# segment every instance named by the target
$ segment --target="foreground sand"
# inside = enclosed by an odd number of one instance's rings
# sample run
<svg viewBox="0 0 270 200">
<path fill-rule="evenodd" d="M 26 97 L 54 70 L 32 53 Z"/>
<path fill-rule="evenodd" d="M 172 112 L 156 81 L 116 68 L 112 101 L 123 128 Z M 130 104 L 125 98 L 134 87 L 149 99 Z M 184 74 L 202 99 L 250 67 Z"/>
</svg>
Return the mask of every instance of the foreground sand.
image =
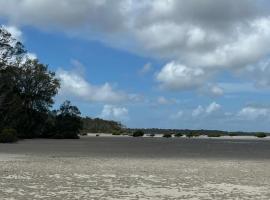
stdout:
<svg viewBox="0 0 270 200">
<path fill-rule="evenodd" d="M 50 149 L 54 149 L 54 145 L 58 146 L 60 152 L 39 152 L 38 147 L 42 149 L 43 141 L 36 141 L 36 151 L 30 152 L 22 149 L 20 153 L 8 153 L 8 151 L 0 153 L 0 199 L 261 199 L 270 199 L 270 159 L 239 159 L 217 158 L 212 157 L 208 158 L 201 158 L 195 157 L 191 158 L 162 156 L 161 158 L 148 156 L 131 156 L 127 150 L 126 156 L 111 156 L 99 154 L 81 154 L 84 156 L 79 156 L 79 152 L 72 154 L 65 154 L 61 153 L 61 142 L 52 142 Z M 14 145 L 7 145 L 2 148 L 9 149 L 14 148 Z M 87 140 L 82 140 L 78 145 L 87 144 Z M 100 152 L 105 147 L 100 146 Z M 25 141 L 21 143 L 30 144 Z M 164 145 L 166 149 L 169 146 Z M 69 141 L 70 145 L 73 143 Z"/>
</svg>

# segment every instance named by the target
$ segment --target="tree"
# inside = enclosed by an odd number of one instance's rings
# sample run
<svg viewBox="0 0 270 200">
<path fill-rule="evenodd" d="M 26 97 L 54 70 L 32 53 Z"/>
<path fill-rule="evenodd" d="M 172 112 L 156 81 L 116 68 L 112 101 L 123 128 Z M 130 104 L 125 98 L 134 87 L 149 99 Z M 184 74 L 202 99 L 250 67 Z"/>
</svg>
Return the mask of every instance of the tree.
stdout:
<svg viewBox="0 0 270 200">
<path fill-rule="evenodd" d="M 21 42 L 16 40 L 7 30 L 0 26 L 0 63 L 2 64 L 7 62 L 13 58 L 13 60 L 15 60 L 19 57 L 21 57 L 25 55 L 26 51 L 22 43 Z M 0 66 L 0 68 L 4 65 Z"/>
<path fill-rule="evenodd" d="M 79 109 L 75 106 L 71 105 L 70 101 L 65 101 L 57 111 L 49 111 L 54 103 L 53 98 L 57 93 L 60 86 L 59 80 L 56 77 L 55 73 L 50 71 L 47 65 L 42 64 L 36 59 L 29 59 L 23 45 L 4 29 L 0 27 L 0 132 L 3 130 L 16 130 L 18 138 L 34 138 L 38 137 L 55 138 L 77 138 L 82 125 Z M 9 132 L 6 136 L 10 136 Z M 5 133 L 9 131 L 4 131 Z"/>
<path fill-rule="evenodd" d="M 65 101 L 60 107 L 60 108 L 57 112 L 56 120 L 55 125 L 56 123 L 56 133 L 55 138 L 62 139 L 78 139 L 79 137 L 79 133 L 82 128 L 82 123 L 80 115 L 81 114 L 79 110 L 76 106 L 71 105 L 71 102 L 69 101 Z"/>
<path fill-rule="evenodd" d="M 59 86 L 60 88 L 59 80 L 55 77 L 55 73 L 48 70 L 48 66 L 41 63 L 37 60 L 28 59 L 26 55 L 26 51 L 21 43 L 15 40 L 7 31 L 0 27 L 0 122 L 0 129 L 7 127 L 15 128 L 18 132 L 18 136 L 21 138 L 27 138 L 40 137 L 44 128 L 44 122 L 48 115 L 49 110 L 53 103 L 53 98 L 57 93 Z"/>
<path fill-rule="evenodd" d="M 49 71 L 47 66 L 42 64 L 37 60 L 33 60 L 27 59 L 24 63 L 19 63 L 15 66 L 7 67 L 7 69 L 12 69 L 13 73 L 9 76 L 13 81 L 13 85 L 14 89 L 12 93 L 17 97 L 13 99 L 18 99 L 19 103 L 16 104 L 17 110 L 20 110 L 19 114 L 20 120 L 16 123 L 15 127 L 18 131 L 18 135 L 22 138 L 26 138 L 41 137 L 42 133 L 44 129 L 44 121 L 46 120 L 49 110 L 53 103 L 53 98 L 57 93 L 59 86 L 60 86 L 59 81 L 55 76 L 55 73 Z M 15 108 L 11 108 L 12 111 Z"/>
<path fill-rule="evenodd" d="M 18 114 L 21 113 L 21 100 L 18 93 L 15 82 L 18 71 L 19 70 L 12 65 L 18 60 L 22 60 L 20 59 L 25 55 L 26 51 L 21 43 L 17 41 L 13 38 L 11 34 L 2 27 L 0 27 L 0 131 L 5 127 L 15 127 L 18 120 Z"/>
<path fill-rule="evenodd" d="M 125 127 L 119 122 L 109 120 L 105 120 L 98 118 L 94 118 L 84 117 L 86 118 L 82 118 L 83 124 L 83 128 L 81 132 L 82 134 L 91 133 L 123 133 L 125 129 Z"/>
</svg>

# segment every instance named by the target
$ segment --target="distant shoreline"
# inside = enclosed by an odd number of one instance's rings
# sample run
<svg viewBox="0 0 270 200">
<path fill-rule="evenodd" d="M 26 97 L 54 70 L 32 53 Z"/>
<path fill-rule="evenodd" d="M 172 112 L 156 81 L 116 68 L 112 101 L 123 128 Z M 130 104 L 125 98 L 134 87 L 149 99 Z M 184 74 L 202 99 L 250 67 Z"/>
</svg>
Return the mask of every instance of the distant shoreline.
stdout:
<svg viewBox="0 0 270 200">
<path fill-rule="evenodd" d="M 227 139 L 244 140 L 270 140 L 270 136 L 267 136 L 263 138 L 259 138 L 254 135 L 250 135 L 250 136 L 245 135 L 241 136 L 242 135 L 234 136 L 227 136 L 211 137 L 206 136 L 208 135 L 203 135 L 195 137 L 187 138 L 189 137 L 184 136 L 180 137 L 176 137 L 172 135 L 171 139 L 172 138 L 179 139 L 216 139 L 222 140 L 222 139 L 226 140 Z M 111 133 L 87 133 L 87 135 L 81 137 L 113 137 L 117 138 L 126 137 L 133 137 L 129 135 L 114 135 Z M 155 136 L 150 136 L 149 134 L 145 134 L 145 135 L 141 137 L 146 138 L 163 138 L 163 134 L 155 134 Z M 165 137 L 164 139 L 166 139 Z"/>
</svg>

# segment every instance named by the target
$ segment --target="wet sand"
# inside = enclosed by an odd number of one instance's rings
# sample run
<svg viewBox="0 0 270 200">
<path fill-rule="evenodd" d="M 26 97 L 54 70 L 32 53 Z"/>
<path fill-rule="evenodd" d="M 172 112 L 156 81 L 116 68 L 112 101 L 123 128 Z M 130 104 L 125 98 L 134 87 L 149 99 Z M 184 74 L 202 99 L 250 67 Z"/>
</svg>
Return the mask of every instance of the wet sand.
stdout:
<svg viewBox="0 0 270 200">
<path fill-rule="evenodd" d="M 106 137 L 84 137 L 79 140 L 25 140 L 15 144 L 0 144 L 0 199 L 270 199 L 270 141 L 265 140 L 225 139 L 214 139 L 154 138 Z"/>
</svg>

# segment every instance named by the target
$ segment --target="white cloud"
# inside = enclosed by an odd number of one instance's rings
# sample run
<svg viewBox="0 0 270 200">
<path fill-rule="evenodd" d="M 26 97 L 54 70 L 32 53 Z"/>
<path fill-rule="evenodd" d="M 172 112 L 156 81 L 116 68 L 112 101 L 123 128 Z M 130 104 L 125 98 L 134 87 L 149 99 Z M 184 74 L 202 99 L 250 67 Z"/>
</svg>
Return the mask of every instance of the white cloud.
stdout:
<svg viewBox="0 0 270 200">
<path fill-rule="evenodd" d="M 101 118 L 115 120 L 123 120 L 125 121 L 129 119 L 128 113 L 128 109 L 124 107 L 119 107 L 111 105 L 104 105 L 103 109 L 100 115 Z"/>
<path fill-rule="evenodd" d="M 27 58 L 32 59 L 37 59 L 39 57 L 34 53 L 29 53 L 28 51 L 27 56 Z"/>
<path fill-rule="evenodd" d="M 193 110 L 189 109 L 183 109 L 178 112 L 171 114 L 169 120 L 168 120 L 170 125 L 176 122 L 179 128 L 179 120 L 184 123 L 186 127 L 193 129 L 222 129 L 228 131 L 265 131 L 269 132 L 270 113 L 270 109 L 269 105 L 256 104 L 245 106 L 238 110 L 231 110 L 227 105 L 224 107 L 215 102 L 213 102 L 206 106 L 202 106 L 200 105 Z M 165 117 L 164 120 L 169 119 Z"/>
<path fill-rule="evenodd" d="M 218 84 L 214 84 L 208 83 L 210 84 L 206 84 L 198 88 L 197 87 L 197 91 L 201 94 L 206 95 L 212 97 L 219 97 L 224 95 L 224 91 L 225 92 L 223 87 L 222 87 Z"/>
<path fill-rule="evenodd" d="M 177 112 L 177 113 L 170 116 L 171 119 L 177 120 L 183 117 L 184 116 L 184 112 L 180 110 L 180 111 Z"/>
<path fill-rule="evenodd" d="M 60 94 L 63 95 L 71 95 L 81 100 L 87 101 L 100 102 L 118 103 L 121 102 L 126 101 L 129 99 L 129 95 L 123 92 L 114 90 L 112 86 L 108 83 L 104 83 L 103 85 L 98 85 L 100 86 L 93 85 L 85 80 L 83 77 L 76 73 L 71 71 L 66 71 L 62 69 L 57 70 L 57 75 L 61 82 L 61 87 Z"/>
<path fill-rule="evenodd" d="M 164 88 L 173 90 L 184 89 L 189 89 L 199 87 L 205 80 L 208 76 L 209 75 L 205 73 L 203 69 L 197 68 L 192 68 L 179 64 L 175 62 L 171 62 L 171 63 L 166 64 L 162 69 L 156 76 L 157 81 L 161 82 L 161 87 Z"/>
<path fill-rule="evenodd" d="M 224 93 L 223 89 L 220 87 L 215 85 L 210 88 L 210 93 L 215 96 L 222 96 Z"/>
<path fill-rule="evenodd" d="M 270 108 L 264 107 L 258 107 L 248 106 L 243 108 L 237 113 L 236 117 L 239 119 L 244 120 L 256 120 L 260 118 L 263 119 L 269 119 L 270 113 Z"/>
<path fill-rule="evenodd" d="M 60 95 L 65 96 L 69 95 L 83 101 L 90 102 L 97 102 L 114 104 L 118 103 L 131 102 L 140 102 L 144 100 L 144 96 L 137 94 L 132 93 L 128 93 L 116 89 L 109 83 L 105 83 L 101 85 L 94 85 L 87 81 L 84 76 L 85 72 L 85 66 L 77 60 L 73 59 L 71 60 L 72 68 L 70 71 L 59 68 L 56 73 L 57 77 L 60 79 L 61 85 L 60 91 Z"/>
<path fill-rule="evenodd" d="M 198 87 L 208 81 L 212 74 L 226 69 L 233 73 L 240 69 L 246 70 L 247 65 L 256 65 L 270 53 L 270 26 L 269 3 L 265 1 L 243 0 L 203 0 L 154 0 L 139 1 L 135 0 L 121 0 L 117 1 L 107 0 L 60 0 L 56 1 L 50 0 L 0 0 L 0 16 L 6 18 L 10 24 L 21 25 L 31 25 L 44 30 L 52 30 L 62 31 L 69 35 L 98 40 L 110 45 L 137 53 L 144 56 L 152 56 L 159 59 L 165 59 L 168 63 L 159 72 L 157 78 L 161 85 L 167 88 L 176 90 L 191 89 Z M 262 85 L 268 84 L 255 77 L 250 75 L 250 79 Z M 169 72 L 175 70 L 176 75 Z M 167 73 L 170 78 L 165 78 Z M 175 67 L 167 67 L 174 64 Z"/>
<path fill-rule="evenodd" d="M 192 111 L 192 115 L 193 117 L 197 117 L 203 114 L 204 113 L 204 109 L 200 104 L 197 108 Z"/>
<path fill-rule="evenodd" d="M 207 116 L 214 114 L 215 114 L 221 109 L 221 105 L 220 105 L 215 102 L 213 102 L 208 105 L 208 106 L 204 108 L 204 107 L 200 105 L 195 109 L 193 110 L 191 115 L 193 116 L 191 117 Z"/>
<path fill-rule="evenodd" d="M 19 42 L 23 42 L 23 33 L 18 27 L 14 26 L 13 26 L 4 25 L 0 26 L 0 28 L 4 28 L 7 32 L 11 34 L 12 38 L 10 41 L 10 45 L 15 46 L 16 43 Z M 25 62 L 27 58 L 28 59 L 37 59 L 37 55 L 35 53 L 31 52 L 27 52 L 24 56 L 22 62 Z M 15 58 L 15 57 L 12 58 L 8 60 L 11 62 L 12 62 L 16 59 Z M 0 53 L 1 55 L 2 53 L 2 52 Z"/>
<path fill-rule="evenodd" d="M 23 40 L 22 35 L 23 35 L 22 31 L 18 28 L 14 26 L 9 26 L 3 25 L 3 28 L 7 30 L 17 41 L 21 41 Z"/>
<path fill-rule="evenodd" d="M 215 102 L 213 102 L 206 108 L 205 112 L 208 114 L 209 114 L 213 113 L 217 111 L 222 107 L 220 105 Z"/>
</svg>

